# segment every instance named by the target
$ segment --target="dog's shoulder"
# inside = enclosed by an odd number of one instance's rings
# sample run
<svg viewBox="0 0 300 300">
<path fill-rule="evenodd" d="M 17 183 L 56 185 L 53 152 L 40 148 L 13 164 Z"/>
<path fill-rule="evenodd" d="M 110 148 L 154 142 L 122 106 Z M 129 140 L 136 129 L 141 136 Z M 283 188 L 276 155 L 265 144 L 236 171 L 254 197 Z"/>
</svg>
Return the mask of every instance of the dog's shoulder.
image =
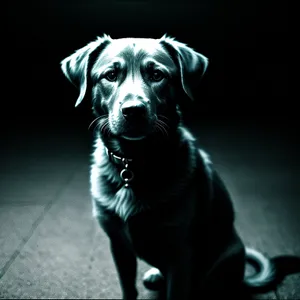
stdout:
<svg viewBox="0 0 300 300">
<path fill-rule="evenodd" d="M 188 146 L 189 150 L 189 158 L 190 164 L 188 167 L 189 170 L 193 170 L 193 174 L 190 180 L 194 183 L 194 188 L 206 197 L 211 198 L 213 187 L 214 176 L 215 171 L 214 167 L 213 162 L 210 155 L 204 150 L 202 146 L 192 133 L 185 127 L 180 127 L 181 134 L 182 138 Z"/>
<path fill-rule="evenodd" d="M 194 135 L 192 134 L 190 130 L 183 126 L 180 126 L 179 128 L 181 132 L 181 135 L 182 139 L 188 142 L 188 146 L 195 152 L 198 159 L 200 159 L 201 165 L 206 168 L 210 173 L 213 166 L 213 163 L 210 156 L 203 148 L 198 145 L 198 142 Z"/>
</svg>

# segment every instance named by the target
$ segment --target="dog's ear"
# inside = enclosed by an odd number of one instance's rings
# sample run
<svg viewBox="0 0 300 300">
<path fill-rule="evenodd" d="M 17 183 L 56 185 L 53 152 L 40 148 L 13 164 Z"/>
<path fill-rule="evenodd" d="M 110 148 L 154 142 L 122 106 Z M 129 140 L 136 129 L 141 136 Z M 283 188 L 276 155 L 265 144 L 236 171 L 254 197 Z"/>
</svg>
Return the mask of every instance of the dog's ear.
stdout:
<svg viewBox="0 0 300 300">
<path fill-rule="evenodd" d="M 178 62 L 180 69 L 180 73 L 182 85 L 185 92 L 193 101 L 195 98 L 195 91 L 197 90 L 199 82 L 206 71 L 208 64 L 208 58 L 189 47 L 185 44 L 177 41 L 173 38 L 168 36 L 166 34 L 160 39 L 160 43 L 164 46 L 174 59 Z"/>
<path fill-rule="evenodd" d="M 104 34 L 103 37 L 98 37 L 96 41 L 91 42 L 87 45 L 61 61 L 61 68 L 64 74 L 69 80 L 73 84 L 81 91 L 75 105 L 75 107 L 81 103 L 85 96 L 87 88 L 88 67 L 89 67 L 92 54 L 93 55 L 99 55 L 101 51 L 111 40 L 109 36 Z"/>
</svg>

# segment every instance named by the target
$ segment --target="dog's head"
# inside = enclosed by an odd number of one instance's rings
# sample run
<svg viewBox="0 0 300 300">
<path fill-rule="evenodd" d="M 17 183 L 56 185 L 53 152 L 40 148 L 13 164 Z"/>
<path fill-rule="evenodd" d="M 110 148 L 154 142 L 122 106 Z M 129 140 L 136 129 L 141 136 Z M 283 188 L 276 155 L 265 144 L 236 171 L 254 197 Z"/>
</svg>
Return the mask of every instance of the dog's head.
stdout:
<svg viewBox="0 0 300 300">
<path fill-rule="evenodd" d="M 167 134 L 168 129 L 174 121 L 177 114 L 176 108 L 181 98 L 187 96 L 193 99 L 200 80 L 208 65 L 208 59 L 184 44 L 164 35 L 161 39 L 130 38 L 114 39 L 104 35 L 63 60 L 61 64 L 63 72 L 72 83 L 79 88 L 80 93 L 75 106 L 79 105 L 85 97 L 90 95 L 92 99 L 93 110 L 97 116 L 104 116 L 100 119 L 100 126 L 102 134 L 106 133 L 118 138 L 130 140 L 141 140 L 154 133 Z"/>
</svg>

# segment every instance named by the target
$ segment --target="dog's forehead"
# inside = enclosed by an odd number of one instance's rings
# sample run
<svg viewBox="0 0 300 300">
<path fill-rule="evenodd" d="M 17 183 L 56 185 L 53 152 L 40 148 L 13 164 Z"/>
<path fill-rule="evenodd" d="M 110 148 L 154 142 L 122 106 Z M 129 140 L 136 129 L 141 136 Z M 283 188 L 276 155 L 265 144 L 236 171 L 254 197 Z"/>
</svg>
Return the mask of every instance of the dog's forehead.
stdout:
<svg viewBox="0 0 300 300">
<path fill-rule="evenodd" d="M 171 68 L 175 68 L 175 63 L 167 52 L 160 43 L 160 40 L 156 39 L 144 38 L 122 38 L 120 39 L 112 39 L 110 45 L 109 43 L 99 57 L 99 61 L 101 65 L 109 63 L 115 58 L 123 58 L 128 61 L 129 60 L 141 61 L 145 58 L 151 58 Z"/>
<path fill-rule="evenodd" d="M 143 51 L 148 52 L 148 53 L 153 55 L 154 53 L 158 51 L 162 51 L 163 49 L 157 39 L 143 38 L 121 38 L 119 39 L 114 39 L 110 45 L 110 48 L 116 50 L 115 54 L 122 52 L 126 49 L 132 49 L 135 53 L 139 51 Z"/>
</svg>

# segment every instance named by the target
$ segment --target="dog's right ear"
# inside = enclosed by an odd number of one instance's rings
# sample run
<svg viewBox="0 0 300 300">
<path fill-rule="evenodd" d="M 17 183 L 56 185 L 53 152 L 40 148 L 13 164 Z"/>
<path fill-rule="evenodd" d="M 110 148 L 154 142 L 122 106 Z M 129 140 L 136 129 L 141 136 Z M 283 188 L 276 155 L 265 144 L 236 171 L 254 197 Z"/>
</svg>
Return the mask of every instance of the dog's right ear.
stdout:
<svg viewBox="0 0 300 300">
<path fill-rule="evenodd" d="M 177 41 L 173 38 L 168 36 L 165 34 L 160 40 L 160 42 L 168 51 L 174 59 L 178 62 L 180 69 L 180 74 L 181 78 L 182 86 L 186 94 L 193 100 L 196 98 L 196 94 L 200 80 L 206 71 L 208 66 L 208 58 L 192 49 L 192 48 L 183 43 Z"/>
<path fill-rule="evenodd" d="M 87 88 L 87 81 L 89 65 L 91 56 L 95 54 L 97 57 L 100 53 L 111 40 L 110 36 L 104 34 L 103 37 L 98 37 L 97 40 L 90 43 L 84 47 L 78 50 L 73 54 L 61 61 L 61 68 L 64 74 L 69 80 L 72 84 L 76 86 L 80 91 L 80 93 L 75 105 L 75 107 L 81 103 L 85 96 Z"/>
</svg>

